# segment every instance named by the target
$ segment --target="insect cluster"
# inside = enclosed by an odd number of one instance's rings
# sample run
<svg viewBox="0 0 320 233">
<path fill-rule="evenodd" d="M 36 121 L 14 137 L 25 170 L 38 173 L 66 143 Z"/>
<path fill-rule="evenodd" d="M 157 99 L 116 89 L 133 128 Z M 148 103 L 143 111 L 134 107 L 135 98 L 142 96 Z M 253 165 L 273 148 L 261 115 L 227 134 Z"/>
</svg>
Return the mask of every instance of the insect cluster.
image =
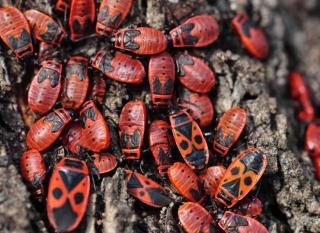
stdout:
<svg viewBox="0 0 320 233">
<path fill-rule="evenodd" d="M 320 180 L 320 126 L 319 122 L 316 118 L 315 110 L 311 100 L 311 97 L 306 83 L 303 76 L 300 72 L 296 71 L 289 72 L 288 81 L 290 89 L 290 93 L 298 112 L 297 117 L 298 120 L 307 124 L 305 132 L 305 150 L 312 159 L 314 164 L 315 170 L 315 178 Z"/>
<path fill-rule="evenodd" d="M 144 138 L 148 138 L 150 150 L 163 183 L 167 182 L 166 176 L 174 188 L 187 202 L 179 206 L 177 216 L 183 228 L 187 233 L 200 232 L 268 232 L 266 228 L 252 217 L 261 214 L 262 204 L 258 198 L 245 198 L 259 181 L 265 170 L 267 163 L 266 156 L 254 148 L 244 150 L 225 168 L 222 163 L 240 137 L 246 125 L 246 111 L 240 107 L 234 107 L 224 113 L 219 120 L 213 137 L 209 140 L 203 133 L 203 129 L 213 123 L 214 109 L 208 93 L 212 90 L 216 83 L 214 71 L 201 59 L 186 51 L 178 51 L 174 57 L 166 51 L 168 47 L 175 48 L 195 48 L 208 46 L 217 40 L 220 33 L 219 24 L 213 16 L 199 15 L 190 18 L 166 34 L 154 28 L 142 27 L 118 29 L 130 11 L 132 4 L 132 0 L 102 0 L 96 17 L 95 0 L 68 1 L 58 0 L 55 5 L 56 11 L 69 12 L 68 29 L 71 41 L 83 40 L 95 30 L 95 34 L 108 39 L 114 48 L 134 54 L 150 56 L 147 75 L 144 65 L 139 59 L 119 51 L 113 53 L 106 48 L 99 50 L 92 59 L 82 55 L 70 56 L 65 62 L 58 58 L 56 49 L 67 37 L 67 32 L 56 20 L 44 13 L 34 9 L 28 10 L 23 13 L 11 6 L 0 7 L 0 36 L 4 43 L 14 52 L 17 57 L 22 59 L 34 53 L 33 41 L 39 44 L 38 56 L 40 63 L 40 67 L 33 77 L 28 93 L 28 105 L 32 111 L 42 116 L 31 127 L 26 138 L 28 150 L 21 156 L 21 174 L 29 185 L 35 199 L 46 203 L 47 215 L 50 223 L 56 231 L 69 232 L 75 230 L 85 214 L 89 197 L 91 183 L 90 174 L 106 174 L 118 166 L 118 157 L 108 152 L 111 138 L 108 124 L 99 109 L 103 102 L 106 90 L 106 81 L 100 76 L 89 77 L 90 68 L 97 70 L 113 81 L 134 85 L 141 84 L 148 74 L 154 114 L 142 100 L 131 100 L 122 107 L 118 126 L 121 152 L 125 158 L 124 166 L 128 192 L 146 205 L 157 208 L 168 206 L 173 200 L 172 195 L 157 182 L 137 172 L 132 165 L 144 155 L 143 144 Z M 263 31 L 252 23 L 244 13 L 240 13 L 230 22 L 239 35 L 243 45 L 251 55 L 259 59 L 265 58 L 269 51 L 268 43 Z M 59 161 L 48 178 L 50 170 L 45 164 L 43 154 L 48 148 L 63 144 L 68 155 Z M 209 203 L 217 205 L 215 210 L 209 209 Z M 159 111 L 165 115 L 158 114 L 163 119 L 154 119 Z M 212 212 L 224 212 L 219 217 Z M 49 186 L 45 186 L 45 180 L 49 180 Z M 178 78 L 179 85 L 174 84 Z"/>
</svg>

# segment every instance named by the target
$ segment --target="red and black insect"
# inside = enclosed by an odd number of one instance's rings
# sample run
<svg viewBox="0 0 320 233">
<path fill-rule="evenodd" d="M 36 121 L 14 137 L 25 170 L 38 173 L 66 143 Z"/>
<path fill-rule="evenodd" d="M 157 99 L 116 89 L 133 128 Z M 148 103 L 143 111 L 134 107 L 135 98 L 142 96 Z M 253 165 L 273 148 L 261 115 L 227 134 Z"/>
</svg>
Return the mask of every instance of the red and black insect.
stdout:
<svg viewBox="0 0 320 233">
<path fill-rule="evenodd" d="M 255 197 L 250 197 L 252 198 L 246 198 L 242 200 L 237 208 L 234 212 L 237 214 L 244 215 L 251 217 L 255 217 L 261 215 L 263 210 L 263 205 L 259 198 Z"/>
<path fill-rule="evenodd" d="M 17 8 L 10 6 L 4 6 L 0 8 L 0 36 L 4 43 L 11 49 L 12 49 L 18 58 L 22 58 L 28 55 L 33 53 L 33 48 L 30 30 L 29 25 L 25 17 L 22 12 L 20 12 Z"/>
<path fill-rule="evenodd" d="M 190 201 L 194 202 L 198 202 L 200 203 L 204 200 L 205 196 L 205 192 L 201 181 L 191 168 L 185 164 L 180 162 L 176 162 L 175 164 L 168 169 L 168 177 L 171 183 L 180 194 L 184 197 Z"/>
<path fill-rule="evenodd" d="M 225 233 L 236 233 L 234 232 L 241 233 L 247 233 L 251 232 L 258 233 L 268 233 L 268 230 L 261 223 L 254 219 L 247 216 L 245 216 L 239 215 L 229 211 L 226 211 L 223 216 L 218 223 L 218 224 Z"/>
<path fill-rule="evenodd" d="M 80 150 L 81 152 L 80 141 L 82 132 L 82 128 L 79 121 L 75 121 L 68 125 L 65 131 L 66 132 L 63 136 L 62 141 L 63 145 L 66 146 L 69 151 L 73 153 L 78 154 Z"/>
<path fill-rule="evenodd" d="M 91 151 L 96 152 L 100 152 L 101 150 L 108 149 L 110 142 L 110 133 L 109 128 L 103 116 L 95 105 L 93 101 L 91 100 L 84 103 L 82 108 L 80 112 L 80 121 L 82 128 L 81 137 L 79 141 L 80 146 L 78 147 L 82 152 L 82 149 Z"/>
<path fill-rule="evenodd" d="M 86 97 L 89 86 L 88 65 L 88 59 L 83 56 L 74 56 L 69 58 L 65 70 L 65 74 L 64 85 L 61 102 L 64 108 L 71 108 L 75 110 L 79 108 L 83 103 Z"/>
<path fill-rule="evenodd" d="M 94 76 L 92 79 L 92 83 L 90 89 L 88 98 L 96 102 L 96 103 L 103 104 L 104 98 L 105 100 L 106 92 L 106 82 L 103 78 L 98 76 Z"/>
<path fill-rule="evenodd" d="M 269 44 L 265 35 L 265 34 L 262 29 L 254 25 L 252 21 L 250 20 L 246 14 L 240 13 L 235 16 L 235 17 L 232 21 L 232 25 L 236 30 L 240 37 L 241 41 L 243 45 L 248 51 L 250 54 L 259 59 L 263 59 L 267 57 L 269 53 Z"/>
<path fill-rule="evenodd" d="M 94 166 L 98 169 L 99 173 L 100 174 L 104 174 L 109 172 L 113 170 L 117 167 L 118 162 L 117 161 L 116 156 L 113 155 L 109 153 L 105 152 L 106 153 L 95 153 L 92 155 L 93 161 Z"/>
<path fill-rule="evenodd" d="M 314 160 L 313 161 L 315 169 L 315 175 L 316 179 L 320 180 L 320 126 L 316 123 L 315 122 L 309 124 L 306 130 L 305 139 L 305 149 L 310 157 Z"/>
<path fill-rule="evenodd" d="M 44 42 L 40 42 L 39 44 L 38 59 L 39 63 L 41 64 L 43 61 L 52 59 L 58 52 L 58 51 L 55 46 L 55 45 L 48 43 Z"/>
<path fill-rule="evenodd" d="M 57 232 L 69 232 L 73 230 L 78 226 L 86 212 L 90 189 L 90 184 L 89 171 L 85 162 L 75 158 L 63 158 L 56 166 L 50 179 L 48 191 L 47 206 L 47 214 L 50 223 Z"/>
<path fill-rule="evenodd" d="M 173 47 L 203 47 L 208 45 L 214 42 L 218 37 L 220 33 L 219 27 L 217 22 L 215 18 L 211 16 L 207 15 L 199 15 L 190 18 L 180 25 L 170 31 L 170 36 L 172 40 Z"/>
<path fill-rule="evenodd" d="M 164 34 L 160 31 L 156 29 L 147 27 L 139 27 L 134 29 L 122 29 L 113 35 L 112 39 L 110 40 L 114 43 L 114 47 L 121 49 L 127 50 L 140 55 L 146 55 L 157 54 L 163 52 L 167 47 L 167 40 Z"/>
<path fill-rule="evenodd" d="M 134 172 L 130 170 L 125 170 L 126 179 L 127 185 L 127 189 L 128 193 L 140 200 L 142 202 L 148 205 L 154 207 L 159 208 L 170 205 L 171 200 L 166 192 L 162 187 L 162 186 L 157 183 L 154 181 L 136 172 Z"/>
<path fill-rule="evenodd" d="M 96 28 L 96 32 L 101 35 L 107 35 L 111 32 L 119 27 L 129 13 L 131 9 L 132 4 L 132 0 L 103 0 L 100 5 L 99 12 L 97 18 Z"/>
<path fill-rule="evenodd" d="M 63 28 L 51 17 L 37 10 L 33 9 L 24 12 L 25 17 L 26 17 L 31 29 L 33 37 L 37 40 L 44 42 L 55 44 L 60 44 L 65 35 L 65 32 Z"/>
<path fill-rule="evenodd" d="M 178 106 L 179 104 L 180 109 L 189 113 L 195 121 L 197 121 L 201 127 L 205 127 L 210 125 L 213 119 L 214 115 L 214 109 L 211 101 L 208 95 L 206 94 L 201 94 L 193 92 L 185 88 L 180 88 L 179 93 Z"/>
<path fill-rule="evenodd" d="M 233 206 L 240 200 L 244 198 L 253 188 L 260 179 L 264 172 L 267 164 L 267 160 L 265 155 L 261 154 L 258 150 L 254 148 L 250 148 L 240 153 L 236 158 L 229 166 L 223 177 L 220 182 L 215 195 L 216 199 L 229 208 Z"/>
<path fill-rule="evenodd" d="M 210 227 L 215 228 L 214 219 L 213 221 L 212 217 L 206 209 L 199 204 L 191 202 L 187 202 L 185 203 L 179 207 L 178 212 L 178 217 L 181 224 L 184 230 L 188 233 L 203 233 L 205 232 L 201 229 L 209 229 Z M 212 231 L 215 232 L 217 231 Z"/>
<path fill-rule="evenodd" d="M 50 146 L 57 140 L 61 133 L 63 129 L 72 119 L 72 115 L 71 111 L 68 111 L 62 108 L 60 108 L 39 119 L 30 129 L 27 135 L 26 141 L 28 148 L 35 149 L 41 152 L 48 148 Z"/>
<path fill-rule="evenodd" d="M 207 195 L 211 195 L 214 196 L 216 192 L 216 190 L 222 178 L 226 171 L 225 167 L 223 166 L 212 166 L 208 168 L 205 171 L 199 175 L 199 177 L 203 183 L 204 187 L 204 189 Z"/>
<path fill-rule="evenodd" d="M 177 146 L 183 158 L 190 168 L 195 169 L 203 169 L 207 165 L 209 158 L 209 150 L 207 144 L 200 128 L 196 122 L 192 118 L 188 113 L 184 112 L 179 112 L 174 114 L 170 115 L 170 122 L 172 130 L 173 135 Z"/>
<path fill-rule="evenodd" d="M 71 38 L 72 40 L 76 40 L 80 39 L 89 34 L 93 31 L 95 18 L 95 1 L 93 0 L 72 0 L 70 12 L 69 22 L 69 26 L 71 34 Z"/>
<path fill-rule="evenodd" d="M 108 77 L 119 82 L 127 83 L 132 84 L 138 84 L 142 83 L 146 75 L 146 73 L 143 65 L 138 59 L 134 59 L 129 55 L 117 52 L 113 55 L 108 52 L 108 51 L 104 49 L 97 52 L 92 62 L 92 66 L 102 72 Z"/>
<path fill-rule="evenodd" d="M 152 97 L 152 103 L 156 105 L 168 105 L 172 98 L 174 88 L 175 74 L 175 64 L 173 59 L 171 55 L 167 52 L 163 52 L 162 54 L 154 55 L 150 58 L 148 72 L 148 76 Z"/>
<path fill-rule="evenodd" d="M 71 0 L 56 0 L 55 9 L 59 10 L 60 11 L 65 11 L 70 8 L 71 2 Z"/>
<path fill-rule="evenodd" d="M 186 51 L 185 53 L 179 53 L 176 57 L 176 62 L 178 69 L 178 79 L 184 86 L 192 91 L 200 93 L 206 93 L 210 91 L 216 83 L 215 76 L 214 72 L 210 68 L 209 66 L 200 59 L 194 56 L 190 56 Z"/>
<path fill-rule="evenodd" d="M 47 113 L 55 104 L 59 96 L 61 88 L 61 82 L 62 64 L 55 60 L 47 60 L 42 63 L 42 67 L 40 69 L 34 77 L 30 85 L 28 93 L 28 104 L 31 110 L 40 114 Z"/>
<path fill-rule="evenodd" d="M 220 119 L 218 124 L 213 142 L 213 146 L 214 150 L 218 152 L 222 155 L 224 156 L 228 153 L 230 149 L 238 139 L 240 136 L 245 126 L 246 122 L 246 111 L 243 109 L 239 107 L 233 107 L 224 113 L 222 117 Z"/>
<path fill-rule="evenodd" d="M 46 173 L 46 168 L 43 156 L 36 150 L 32 149 L 23 153 L 23 154 L 20 159 L 20 171 L 22 175 L 22 176 L 26 181 L 31 190 L 32 194 L 33 197 L 41 202 L 44 198 L 44 188 L 43 184 L 45 179 Z"/>
<path fill-rule="evenodd" d="M 168 123 L 162 120 L 155 120 L 150 124 L 149 129 L 149 145 L 156 164 L 157 164 L 159 173 L 162 174 L 167 173 L 167 169 L 172 165 L 171 161 L 172 155 L 171 153 L 170 142 L 172 139 L 170 140 L 170 133 L 169 135 L 170 126 Z"/>
<path fill-rule="evenodd" d="M 315 112 L 312 104 L 310 98 L 308 89 L 303 77 L 302 74 L 296 71 L 291 71 L 288 77 L 288 79 L 291 96 L 298 108 L 298 119 L 305 122 L 310 122 L 314 117 Z"/>
<path fill-rule="evenodd" d="M 144 132 L 145 134 L 147 116 L 146 107 L 143 101 L 129 101 L 123 108 L 119 120 L 119 125 L 120 133 L 119 131 L 120 139 L 120 144 L 122 152 L 126 157 L 126 159 L 140 159 L 142 144 L 143 146 Z"/>
</svg>

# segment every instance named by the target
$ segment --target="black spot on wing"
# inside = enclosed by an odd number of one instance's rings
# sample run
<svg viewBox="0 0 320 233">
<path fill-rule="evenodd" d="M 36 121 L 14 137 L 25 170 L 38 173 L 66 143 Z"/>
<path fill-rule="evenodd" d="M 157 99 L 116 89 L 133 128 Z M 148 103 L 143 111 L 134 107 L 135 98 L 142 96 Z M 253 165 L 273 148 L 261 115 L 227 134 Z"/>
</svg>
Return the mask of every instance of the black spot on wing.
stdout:
<svg viewBox="0 0 320 233">
<path fill-rule="evenodd" d="M 263 164 L 263 158 L 262 154 L 256 151 L 254 151 L 250 153 L 241 158 L 240 161 L 245 167 L 244 173 L 249 172 L 247 171 L 252 171 L 256 174 L 258 175 L 261 171 Z"/>
<path fill-rule="evenodd" d="M 81 33 L 82 29 L 82 27 L 80 23 L 77 19 L 75 19 L 72 24 L 72 28 L 75 34 L 76 33 Z"/>
<path fill-rule="evenodd" d="M 49 73 L 50 84 L 52 88 L 55 88 L 59 83 L 60 78 L 60 74 L 56 71 L 55 70 L 51 70 Z"/>
<path fill-rule="evenodd" d="M 87 119 L 93 120 L 91 121 L 96 121 L 97 117 L 97 115 L 95 109 L 92 107 L 88 108 L 83 114 L 87 117 Z"/>
<path fill-rule="evenodd" d="M 132 173 L 131 177 L 130 178 L 127 183 L 127 188 L 130 189 L 135 188 L 133 189 L 139 188 L 143 188 L 143 186 L 138 178 L 135 174 L 136 173 Z"/>
<path fill-rule="evenodd" d="M 19 48 L 21 48 L 27 45 L 31 42 L 30 37 L 30 36 L 27 30 L 23 28 L 21 31 L 20 35 L 19 44 Z"/>
<path fill-rule="evenodd" d="M 238 178 L 229 182 L 226 182 L 222 184 L 222 187 L 226 190 L 232 195 L 235 197 L 238 197 L 239 196 L 240 186 L 240 179 Z"/>
<path fill-rule="evenodd" d="M 19 44 L 18 39 L 11 35 L 8 37 L 8 41 L 12 48 L 15 50 L 19 49 Z"/>
<path fill-rule="evenodd" d="M 57 228 L 56 230 L 60 232 L 64 232 L 74 224 L 77 218 L 77 213 L 72 210 L 72 207 L 68 198 L 67 199 L 63 206 L 62 206 L 58 208 L 53 208 L 53 217 L 55 222 L 57 226 Z"/>
<path fill-rule="evenodd" d="M 148 191 L 149 196 L 154 204 L 160 206 L 166 206 L 170 204 L 171 200 L 162 189 L 158 188 L 146 188 L 147 193 Z"/>
<path fill-rule="evenodd" d="M 69 192 L 79 184 L 86 176 L 84 173 L 76 172 L 77 171 L 65 170 L 61 169 L 60 171 L 59 169 L 59 173 L 63 181 L 65 186 Z"/>
<path fill-rule="evenodd" d="M 133 134 L 133 135 L 130 136 L 130 148 L 137 148 L 139 146 L 141 139 L 140 131 L 139 130 L 135 130 Z"/>
<path fill-rule="evenodd" d="M 125 147 L 123 148 L 127 147 L 127 143 L 129 142 L 129 135 L 125 132 L 124 131 L 121 135 L 120 142 L 121 147 Z"/>
<path fill-rule="evenodd" d="M 227 136 L 224 138 L 224 143 L 223 143 L 226 147 L 230 147 L 232 143 L 234 136 L 234 134 L 231 134 Z"/>
<path fill-rule="evenodd" d="M 60 130 L 63 126 L 64 125 L 62 120 L 56 115 L 57 114 L 53 112 L 49 114 L 45 117 L 44 122 L 45 123 L 50 123 L 48 122 L 52 123 L 52 125 L 51 132 L 54 133 Z"/>
<path fill-rule="evenodd" d="M 152 82 L 153 92 L 156 94 L 160 94 L 161 92 L 162 85 L 161 84 L 160 80 L 156 75 L 154 78 L 153 76 Z"/>
<path fill-rule="evenodd" d="M 164 94 L 171 94 L 173 90 L 174 86 L 174 84 L 171 78 L 169 76 L 169 79 L 165 82 L 164 87 Z"/>
<path fill-rule="evenodd" d="M 45 69 L 41 69 L 37 79 L 37 82 L 40 83 L 44 81 L 48 76 L 49 71 L 47 70 L 49 69 L 43 68 Z"/>
</svg>

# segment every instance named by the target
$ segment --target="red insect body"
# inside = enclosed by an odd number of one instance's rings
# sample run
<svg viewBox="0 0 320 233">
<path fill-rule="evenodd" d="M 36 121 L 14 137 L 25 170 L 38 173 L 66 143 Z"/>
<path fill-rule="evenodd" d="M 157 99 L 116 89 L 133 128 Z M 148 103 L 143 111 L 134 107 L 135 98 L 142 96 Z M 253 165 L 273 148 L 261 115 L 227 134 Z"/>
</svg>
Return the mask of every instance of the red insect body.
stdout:
<svg viewBox="0 0 320 233">
<path fill-rule="evenodd" d="M 214 225 L 214 221 L 208 211 L 203 207 L 200 204 L 191 202 L 187 202 L 180 206 L 178 210 L 178 214 L 179 220 L 182 226 L 187 233 L 197 233 L 201 232 L 205 233 L 201 229 L 207 228 L 211 227 L 208 225 Z"/>
<path fill-rule="evenodd" d="M 95 105 L 91 100 L 84 103 L 82 108 L 80 112 L 80 121 L 82 128 L 81 139 L 80 137 L 79 143 L 81 147 L 87 150 L 95 152 L 100 152 L 101 150 L 108 149 L 110 142 L 110 133 L 109 128 L 103 116 Z"/>
<path fill-rule="evenodd" d="M 223 216 L 218 223 L 219 225 L 225 233 L 232 233 L 236 232 L 241 233 L 268 233 L 268 230 L 261 223 L 254 219 L 247 216 L 244 216 L 233 213 L 229 211 L 226 211 Z"/>
<path fill-rule="evenodd" d="M 176 58 L 176 61 L 178 69 L 178 77 L 180 82 L 187 88 L 192 91 L 200 93 L 207 93 L 212 89 L 216 82 L 214 73 L 207 64 L 206 64 L 200 59 L 196 57 L 192 56 L 187 53 L 179 53 Z"/>
<path fill-rule="evenodd" d="M 27 19 L 29 24 L 32 31 L 33 37 L 37 40 L 44 42 L 55 44 L 60 44 L 65 35 L 65 31 L 64 30 L 54 19 L 47 15 L 37 10 L 32 9 L 25 12 L 24 13 L 24 14 Z"/>
<path fill-rule="evenodd" d="M 62 96 L 62 106 L 66 108 L 71 108 L 75 110 L 79 108 L 85 100 L 89 86 L 88 65 L 88 58 L 81 56 L 75 56 L 70 58 L 69 59 L 65 68 L 66 72 L 64 82 L 64 86 Z"/>
<path fill-rule="evenodd" d="M 178 104 L 181 110 L 189 113 L 195 121 L 197 121 L 201 127 L 205 127 L 210 125 L 213 119 L 214 115 L 214 109 L 211 101 L 208 95 L 206 94 L 200 94 L 193 92 L 192 92 L 185 88 L 181 88 L 179 92 L 179 99 Z"/>
<path fill-rule="evenodd" d="M 117 167 L 117 161 L 116 156 L 113 155 L 109 153 L 99 153 L 101 154 L 96 153 L 92 155 L 93 159 L 93 162 L 96 168 L 98 169 L 100 175 L 101 174 L 107 173 L 113 170 Z"/>
<path fill-rule="evenodd" d="M 192 118 L 188 113 L 184 112 L 179 112 L 174 114 L 169 117 L 173 135 L 177 146 L 184 160 L 190 168 L 199 170 L 204 168 L 207 164 L 209 159 L 209 150 L 205 139 L 200 128 L 196 122 Z"/>
<path fill-rule="evenodd" d="M 218 200 L 228 208 L 230 208 L 235 205 L 238 201 L 242 200 L 254 187 L 260 179 L 264 172 L 266 168 L 267 162 L 266 156 L 262 154 L 255 148 L 250 148 L 245 151 L 241 152 L 236 158 L 229 166 L 220 182 L 218 187 L 216 191 L 215 198 Z"/>
<path fill-rule="evenodd" d="M 37 200 L 40 200 L 44 199 L 44 189 L 43 185 L 45 178 L 46 172 L 46 168 L 43 157 L 37 150 L 31 149 L 31 150 L 24 152 L 20 159 L 20 171 L 23 177 L 31 188 L 32 194 Z"/>
<path fill-rule="evenodd" d="M 38 120 L 30 129 L 27 135 L 26 140 L 28 148 L 35 149 L 41 152 L 48 148 L 50 146 L 57 140 L 61 133 L 63 129 L 72 119 L 68 111 L 62 108 L 55 110 L 47 115 Z"/>
<path fill-rule="evenodd" d="M 162 120 L 155 120 L 150 124 L 149 129 L 149 145 L 156 164 L 157 164 L 159 173 L 162 174 L 167 173 L 167 169 L 171 166 L 171 157 L 172 157 L 170 149 L 170 138 L 168 138 L 172 135 L 169 135 L 170 125 L 164 121 Z"/>
<path fill-rule="evenodd" d="M 32 42 L 29 25 L 25 17 L 22 12 L 20 12 L 17 8 L 10 6 L 4 6 L 0 8 L 0 36 L 3 41 L 10 49 L 14 51 L 14 52 L 18 58 L 22 58 L 28 55 L 33 53 L 33 47 Z"/>
<path fill-rule="evenodd" d="M 213 146 L 214 150 L 218 152 L 222 155 L 224 156 L 228 153 L 230 149 L 236 142 L 240 136 L 245 126 L 246 122 L 246 111 L 243 109 L 239 107 L 233 107 L 224 113 L 223 115 L 220 119 L 218 125 L 216 129 L 216 133 L 213 142 Z"/>
<path fill-rule="evenodd" d="M 118 52 L 112 55 L 106 50 L 100 50 L 94 57 L 92 62 L 92 66 L 102 72 L 108 77 L 117 81 L 125 83 L 134 84 L 138 84 L 142 83 L 146 74 L 143 64 L 137 59 L 135 59 L 128 55 Z"/>
<path fill-rule="evenodd" d="M 254 25 L 248 17 L 247 15 L 240 13 L 232 20 L 232 25 L 236 30 L 240 37 L 241 41 L 243 45 L 247 50 L 250 54 L 259 59 L 263 59 L 267 57 L 269 53 L 269 44 L 265 35 L 262 29 Z"/>
<path fill-rule="evenodd" d="M 141 201 L 142 202 L 148 205 L 154 207 L 159 208 L 170 205 L 171 200 L 166 192 L 162 187 L 162 186 L 157 183 L 154 181 L 136 172 L 131 171 L 129 170 L 125 170 L 127 186 L 127 190 L 129 194 L 130 194 Z"/>
<path fill-rule="evenodd" d="M 56 0 L 55 9 L 59 10 L 60 11 L 65 11 L 70 8 L 71 2 L 71 0 Z"/>
<path fill-rule="evenodd" d="M 39 63 L 42 63 L 43 61 L 52 59 L 56 53 L 58 53 L 55 46 L 52 44 L 51 44 L 44 42 L 40 42 L 39 44 L 38 59 Z"/>
<path fill-rule="evenodd" d="M 61 88 L 61 82 L 62 64 L 56 61 L 52 60 L 47 60 L 42 63 L 42 67 L 40 69 L 34 77 L 30 85 L 28 93 L 28 104 L 31 109 L 35 112 L 42 114 L 47 113 L 55 104 L 59 96 Z"/>
<path fill-rule="evenodd" d="M 116 33 L 112 39 L 113 44 L 114 42 L 114 47 L 121 49 L 127 50 L 140 55 L 146 55 L 157 54 L 163 52 L 167 47 L 167 40 L 164 34 L 159 30 L 147 27 L 139 27 L 135 29 L 122 29 Z"/>
<path fill-rule="evenodd" d="M 69 20 L 69 24 L 71 35 L 71 39 L 73 40 L 77 40 L 83 38 L 83 37 L 88 35 L 89 33 L 93 31 L 95 18 L 95 1 L 93 0 L 72 0 L 70 14 Z"/>
<path fill-rule="evenodd" d="M 214 42 L 218 37 L 220 32 L 218 24 L 215 18 L 211 16 L 205 15 L 198 15 L 191 18 L 187 20 L 182 24 L 175 28 L 170 31 L 170 34 L 172 41 L 174 47 L 203 47 L 208 45 Z"/>
<path fill-rule="evenodd" d="M 102 0 L 99 10 L 98 16 L 97 17 L 96 32 L 101 35 L 107 35 L 111 32 L 119 27 L 129 13 L 131 9 L 132 4 L 132 0 Z"/>
<path fill-rule="evenodd" d="M 176 162 L 175 164 L 168 169 L 168 177 L 171 183 L 180 194 L 190 201 L 194 202 L 198 202 L 200 203 L 204 200 L 205 196 L 205 193 L 201 181 L 193 171 L 192 169 L 185 164 L 184 163 Z"/>
<path fill-rule="evenodd" d="M 211 195 L 214 196 L 216 192 L 216 190 L 226 170 L 225 167 L 221 166 L 214 166 L 207 168 L 204 172 L 199 175 L 199 177 L 203 183 L 204 184 L 204 188 L 207 195 Z"/>
<path fill-rule="evenodd" d="M 106 95 L 106 82 L 102 77 L 96 76 L 92 78 L 93 79 L 91 87 L 89 93 L 89 99 L 94 101 L 102 105 Z"/>
<path fill-rule="evenodd" d="M 291 96 L 293 100 L 294 100 L 298 107 L 298 119 L 302 121 L 307 122 L 311 121 L 314 117 L 314 112 L 315 112 L 310 99 L 309 92 L 303 77 L 301 73 L 295 71 L 291 71 L 288 77 L 288 81 L 289 83 Z"/>
<path fill-rule="evenodd" d="M 306 130 L 305 141 L 305 149 L 310 157 L 314 160 L 313 161 L 315 169 L 315 175 L 316 179 L 320 180 L 320 126 L 316 123 L 310 123 L 307 128 Z"/>
<path fill-rule="evenodd" d="M 172 98 L 174 88 L 175 74 L 175 64 L 173 59 L 171 55 L 166 52 L 160 53 L 162 54 L 155 55 L 150 58 L 148 72 L 148 77 L 152 96 L 152 100 L 153 104 L 158 105 L 168 105 Z"/>
<path fill-rule="evenodd" d="M 48 191 L 47 206 L 47 214 L 50 223 L 57 232 L 69 232 L 74 230 L 78 226 L 86 212 L 90 189 L 90 184 L 89 171 L 85 162 L 75 158 L 63 158 L 56 166 L 50 179 Z"/>
<path fill-rule="evenodd" d="M 82 128 L 79 122 L 73 122 L 67 127 L 66 132 L 63 137 L 63 143 L 67 148 L 70 152 L 77 154 L 81 151 L 80 145 L 80 141 L 82 132 Z"/>
<path fill-rule="evenodd" d="M 253 198 L 246 198 L 240 202 L 239 206 L 238 207 L 234 212 L 237 214 L 244 215 L 251 217 L 253 217 L 261 215 L 263 210 L 263 206 L 261 201 L 256 197 L 251 197 Z"/>
<path fill-rule="evenodd" d="M 120 144 L 122 152 L 126 157 L 128 159 L 140 159 L 142 144 L 143 146 L 144 132 L 145 134 L 147 114 L 144 102 L 140 101 L 129 101 L 123 108 L 119 119 L 120 137 Z"/>
</svg>

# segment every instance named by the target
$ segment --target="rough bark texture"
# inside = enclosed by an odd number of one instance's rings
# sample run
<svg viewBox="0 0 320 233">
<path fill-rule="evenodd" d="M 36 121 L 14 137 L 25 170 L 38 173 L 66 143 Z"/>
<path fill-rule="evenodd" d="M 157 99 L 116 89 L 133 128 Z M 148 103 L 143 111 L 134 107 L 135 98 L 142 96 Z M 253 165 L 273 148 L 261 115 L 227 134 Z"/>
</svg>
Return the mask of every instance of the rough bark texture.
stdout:
<svg viewBox="0 0 320 233">
<path fill-rule="evenodd" d="M 320 183 L 314 180 L 312 163 L 303 150 L 303 134 L 305 126 L 296 120 L 294 110 L 288 94 L 286 77 L 290 69 L 295 68 L 304 72 L 313 95 L 316 106 L 320 105 L 320 65 L 320 50 L 319 46 L 320 32 L 320 3 L 315 0 L 307 1 L 291 0 L 287 1 L 273 0 L 218 0 L 214 1 L 198 0 L 136 0 L 130 15 L 124 25 L 148 25 L 166 32 L 188 16 L 204 13 L 216 16 L 220 22 L 222 32 L 218 41 L 206 48 L 191 51 L 204 58 L 215 71 L 219 83 L 211 94 L 216 112 L 216 121 L 222 113 L 235 105 L 241 105 L 247 110 L 249 122 L 244 134 L 230 158 L 243 148 L 255 146 L 268 156 L 268 165 L 266 173 L 261 182 L 259 194 L 264 204 L 264 213 L 259 220 L 267 226 L 270 232 L 320 232 Z M 45 215 L 45 211 L 30 201 L 28 191 L 18 172 L 19 158 L 26 148 L 24 142 L 27 128 L 34 119 L 28 112 L 25 104 L 26 88 L 37 66 L 31 61 L 19 62 L 5 46 L 1 46 L 0 51 L 0 231 L 13 233 L 28 232 L 46 232 L 51 231 L 41 215 Z M 97 196 L 92 197 L 87 219 L 88 226 L 81 227 L 81 232 L 103 232 L 108 233 L 119 232 L 180 232 L 176 215 L 177 205 L 183 200 L 174 193 L 166 180 L 162 180 L 163 185 L 170 191 L 175 201 L 170 207 L 159 210 L 148 208 L 127 194 L 122 169 L 118 169 L 114 174 L 103 178 L 102 182 L 97 184 Z M 250 57 L 242 47 L 238 38 L 230 28 L 230 20 L 235 11 L 246 9 L 252 16 L 266 30 L 271 46 L 271 53 L 268 59 L 262 62 Z M 107 98 L 103 110 L 112 130 L 112 152 L 119 155 L 118 139 L 116 124 L 123 104 L 129 99 L 141 98 L 149 104 L 150 96 L 147 82 L 137 87 L 128 86 L 108 80 Z M 106 45 L 105 40 L 90 39 L 71 49 L 71 53 L 84 52 L 91 57 L 97 49 Z M 51 14 L 52 9 L 48 1 L 35 0 L 16 1 L 20 9 L 36 8 Z M 152 160 L 144 158 L 140 166 L 142 170 L 147 167 L 147 176 L 160 179 L 148 167 Z M 141 60 L 147 65 L 147 58 Z"/>
</svg>

